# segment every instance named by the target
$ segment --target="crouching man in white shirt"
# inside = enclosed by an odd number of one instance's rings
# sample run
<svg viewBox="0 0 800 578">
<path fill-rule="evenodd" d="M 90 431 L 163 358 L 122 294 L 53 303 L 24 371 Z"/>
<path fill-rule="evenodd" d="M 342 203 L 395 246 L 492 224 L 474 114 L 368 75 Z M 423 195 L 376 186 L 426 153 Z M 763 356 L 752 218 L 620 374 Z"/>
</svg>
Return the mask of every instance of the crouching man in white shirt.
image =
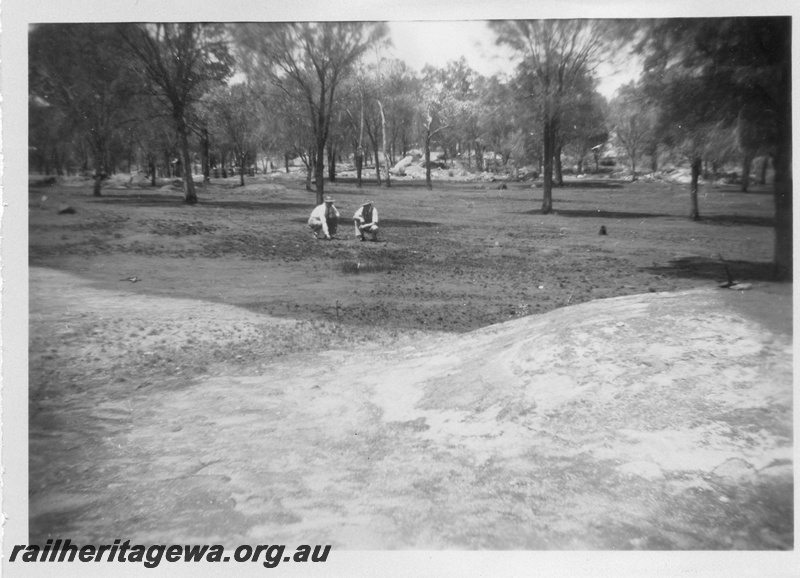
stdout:
<svg viewBox="0 0 800 578">
<path fill-rule="evenodd" d="M 339 213 L 334 204 L 334 200 L 331 196 L 326 196 L 323 204 L 317 206 L 311 213 L 308 223 L 312 230 L 315 238 L 319 238 L 319 233 L 322 232 L 325 239 L 330 239 L 336 233 L 338 224 Z"/>
<path fill-rule="evenodd" d="M 378 211 L 373 206 L 372 201 L 366 201 L 357 211 L 354 215 L 355 234 L 362 241 L 367 241 L 365 236 L 368 232 L 372 237 L 372 241 L 378 241 Z"/>
</svg>

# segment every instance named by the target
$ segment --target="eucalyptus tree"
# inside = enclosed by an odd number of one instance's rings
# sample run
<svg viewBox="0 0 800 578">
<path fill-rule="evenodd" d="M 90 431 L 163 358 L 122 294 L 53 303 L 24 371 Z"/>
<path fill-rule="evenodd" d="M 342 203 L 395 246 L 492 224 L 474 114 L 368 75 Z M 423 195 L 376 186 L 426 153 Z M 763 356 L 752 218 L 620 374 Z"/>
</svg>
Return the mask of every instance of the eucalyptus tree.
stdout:
<svg viewBox="0 0 800 578">
<path fill-rule="evenodd" d="M 760 155 L 767 156 L 773 147 L 776 140 L 776 128 L 770 117 L 774 113 L 755 104 L 746 103 L 740 110 L 734 127 L 735 139 L 741 158 L 742 166 L 741 189 L 744 193 L 748 190 L 753 160 Z"/>
<path fill-rule="evenodd" d="M 356 74 L 349 77 L 342 87 L 341 107 L 343 111 L 342 120 L 340 125 L 341 135 L 345 142 L 349 143 L 353 153 L 358 188 L 362 188 L 362 175 L 364 156 L 363 150 L 364 132 L 364 91 L 363 66 Z"/>
<path fill-rule="evenodd" d="M 284 151 L 284 145 L 281 141 L 279 133 L 279 126 L 280 120 L 275 113 L 273 105 L 269 98 L 269 92 L 260 92 L 260 87 L 257 86 L 253 89 L 259 91 L 259 103 L 262 116 L 258 124 L 257 143 L 257 147 L 262 155 L 263 164 L 263 170 L 265 173 L 272 169 L 272 159 L 281 155 Z"/>
<path fill-rule="evenodd" d="M 112 26 L 101 24 L 38 24 L 29 33 L 29 87 L 32 106 L 42 108 L 55 107 L 61 115 L 47 115 L 75 129 L 87 144 L 93 158 L 95 177 L 93 194 L 100 196 L 102 178 L 111 169 L 109 156 L 110 146 L 120 128 L 132 120 L 129 107 L 136 95 L 137 82 L 134 75 L 125 67 L 119 65 L 119 41 Z"/>
<path fill-rule="evenodd" d="M 481 80 L 479 74 L 469 66 L 466 60 L 463 56 L 457 60 L 450 61 L 442 68 L 427 67 L 423 70 L 423 74 L 428 77 L 428 83 L 432 81 L 438 83 L 443 91 L 452 99 L 456 105 L 450 128 L 439 139 L 448 156 L 452 160 L 465 149 L 471 149 L 470 141 L 476 137 L 476 112 L 474 104 L 478 98 L 476 89 Z"/>
<path fill-rule="evenodd" d="M 699 185 L 704 158 L 719 134 L 735 121 L 737 105 L 730 97 L 735 91 L 731 78 L 710 76 L 695 68 L 696 51 L 692 48 L 691 39 L 700 21 L 675 20 L 650 23 L 653 33 L 647 36 L 647 55 L 642 83 L 645 98 L 658 105 L 658 116 L 655 128 L 659 141 L 678 154 L 690 166 L 690 219 L 697 220 L 701 219 L 698 199 Z"/>
<path fill-rule="evenodd" d="M 374 62 L 362 63 L 349 88 L 348 95 L 342 100 L 347 119 L 345 126 L 354 141 L 355 151 L 362 150 L 364 133 L 368 137 L 376 163 L 376 179 L 379 186 L 384 181 L 387 187 L 391 186 L 391 168 L 397 147 L 404 155 L 410 145 L 416 102 L 416 79 L 411 71 L 403 61 L 393 59 L 381 58 L 378 53 Z M 380 157 L 383 156 L 385 181 L 381 180 Z"/>
<path fill-rule="evenodd" d="M 381 67 L 386 63 L 379 60 L 362 68 L 357 78 L 359 83 L 358 94 L 360 113 L 360 126 L 366 134 L 370 142 L 375 162 L 376 181 L 378 186 L 382 185 L 381 166 L 381 154 L 386 169 L 384 174 L 387 186 L 391 186 L 389 170 L 390 162 L 386 144 L 386 107 L 387 99 Z"/>
<path fill-rule="evenodd" d="M 495 76 L 477 78 L 475 84 L 476 100 L 470 103 L 465 111 L 466 131 L 471 138 L 470 143 L 475 153 L 476 167 L 480 172 L 485 170 L 484 156 L 493 140 L 496 133 L 504 131 L 505 120 L 502 113 L 503 107 L 509 105 L 507 87 Z"/>
<path fill-rule="evenodd" d="M 206 104 L 209 110 L 210 123 L 214 133 L 223 137 L 229 145 L 239 168 L 240 184 L 244 186 L 244 175 L 248 164 L 255 161 L 255 153 L 260 141 L 260 126 L 264 113 L 256 93 L 247 83 L 240 83 L 229 86 L 221 86 L 209 93 Z"/>
<path fill-rule="evenodd" d="M 387 97 L 388 118 L 387 123 L 387 135 L 390 157 L 394 163 L 394 155 L 399 153 L 399 157 L 404 157 L 413 144 L 413 125 L 418 92 L 419 80 L 414 72 L 401 60 L 389 60 L 384 69 L 384 92 Z"/>
<path fill-rule="evenodd" d="M 162 176 L 169 177 L 172 162 L 178 155 L 175 129 L 169 123 L 165 123 L 163 117 L 153 117 L 142 111 L 142 115 L 136 124 L 136 142 L 139 150 L 140 160 L 146 167 L 145 172 L 149 176 L 151 186 L 156 187 L 160 165 L 162 168 Z"/>
<path fill-rule="evenodd" d="M 637 181 L 637 163 L 644 153 L 646 147 L 652 140 L 657 119 L 655 106 L 647 97 L 641 87 L 632 82 L 621 87 L 610 104 L 611 122 L 617 142 L 625 152 L 631 166 L 631 181 Z"/>
<path fill-rule="evenodd" d="M 72 116 L 60 108 L 38 97 L 29 100 L 28 129 L 28 139 L 29 165 L 31 169 L 36 168 L 40 174 L 49 175 L 53 173 L 57 175 L 71 174 L 83 161 L 81 152 L 86 150 L 85 139 Z"/>
<path fill-rule="evenodd" d="M 544 215 L 552 212 L 553 161 L 556 150 L 558 134 L 566 100 L 575 86 L 589 70 L 614 47 L 621 45 L 625 37 L 619 24 L 609 21 L 576 19 L 578 20 L 533 20 L 495 21 L 489 24 L 495 33 L 497 43 L 511 47 L 520 57 L 520 67 L 530 73 L 536 87 L 532 105 L 541 107 L 543 149 L 544 153 L 543 198 L 541 211 Z"/>
<path fill-rule="evenodd" d="M 691 173 L 690 186 L 690 220 L 700 220 L 700 213 L 698 201 L 699 185 L 704 157 L 711 148 L 713 142 L 731 120 L 731 110 L 725 110 L 725 100 L 730 87 L 718 82 L 710 82 L 705 78 L 689 74 L 685 75 L 673 70 L 662 73 L 650 74 L 645 75 L 644 82 L 650 96 L 659 100 L 659 115 L 655 129 L 661 142 L 674 151 L 689 164 Z"/>
<path fill-rule="evenodd" d="M 195 23 L 160 23 L 144 24 L 117 24 L 116 31 L 125 42 L 132 56 L 131 65 L 143 78 L 148 91 L 170 116 L 178 138 L 181 162 L 183 169 L 184 197 L 187 204 L 197 203 L 197 196 L 191 170 L 192 160 L 189 150 L 189 140 L 193 127 L 197 125 L 196 108 L 203 96 L 215 86 L 222 84 L 231 75 L 233 60 L 229 50 L 229 42 L 223 25 Z"/>
<path fill-rule="evenodd" d="M 482 168 L 485 151 L 489 146 L 495 155 L 500 154 L 505 165 L 512 152 L 512 143 L 515 138 L 515 133 L 520 127 L 520 117 L 513 87 L 496 77 L 491 77 L 481 86 L 482 90 L 478 118 L 478 129 L 482 146 L 479 149 L 478 159 Z"/>
<path fill-rule="evenodd" d="M 563 186 L 563 165 L 564 157 L 569 151 L 573 160 L 577 158 L 577 165 L 582 171 L 582 160 L 591 147 L 605 141 L 601 135 L 608 135 L 606 125 L 607 117 L 605 100 L 597 91 L 598 83 L 588 68 L 584 68 L 576 73 L 571 89 L 560 98 L 557 122 L 554 129 L 553 158 L 553 184 L 559 187 Z M 524 67 L 520 67 L 517 86 L 521 85 L 525 88 L 521 95 L 517 92 L 517 102 L 528 100 L 520 116 L 527 119 L 532 127 L 541 127 L 544 123 L 543 107 L 529 105 L 541 101 L 542 97 L 541 86 L 533 73 Z"/>
<path fill-rule="evenodd" d="M 236 28 L 234 32 L 240 45 L 243 68 L 248 75 L 262 75 L 286 95 L 301 97 L 314 137 L 313 164 L 316 181 L 317 203 L 323 203 L 325 148 L 329 137 L 334 110 L 337 104 L 336 98 L 342 82 L 351 74 L 358 59 L 372 46 L 387 35 L 386 23 L 340 22 L 305 22 L 301 23 L 249 23 Z"/>
<path fill-rule="evenodd" d="M 269 100 L 276 140 L 281 145 L 286 163 L 286 169 L 289 173 L 288 162 L 289 158 L 299 158 L 306 169 L 305 188 L 309 191 L 313 191 L 312 184 L 314 179 L 316 154 L 316 137 L 314 127 L 303 98 L 299 88 L 291 86 L 280 88 L 266 83 L 263 89 Z"/>
<path fill-rule="evenodd" d="M 423 143 L 426 172 L 426 187 L 432 191 L 431 168 L 431 146 L 436 138 L 441 138 L 455 123 L 458 116 L 459 105 L 451 90 L 447 88 L 430 67 L 426 67 L 427 72 L 421 80 L 416 118 L 420 139 Z"/>
<path fill-rule="evenodd" d="M 418 97 L 418 80 L 415 74 L 403 61 L 395 59 L 379 59 L 374 66 L 376 92 L 374 99 L 377 105 L 381 123 L 381 138 L 382 152 L 386 168 L 386 185 L 391 187 L 391 167 L 396 161 L 395 154 L 398 150 L 404 156 L 411 144 L 414 118 Z"/>
<path fill-rule="evenodd" d="M 375 160 L 375 176 L 378 187 L 382 184 L 380 155 L 381 139 L 385 142 L 385 115 L 382 102 L 381 89 L 375 77 L 368 77 L 362 86 L 361 95 L 363 99 L 363 106 L 361 110 L 364 130 L 369 140 Z M 387 165 L 386 178 L 389 179 L 388 172 L 388 160 L 385 156 L 384 161 Z M 368 69 L 368 74 L 375 72 Z"/>
<path fill-rule="evenodd" d="M 698 118 L 708 124 L 735 125 L 743 110 L 753 106 L 765 114 L 760 120 L 773 136 L 775 177 L 774 184 L 775 226 L 774 277 L 785 279 L 792 278 L 792 105 L 791 17 L 743 17 L 733 18 L 663 20 L 652 23 L 639 49 L 646 55 L 647 79 L 653 88 L 652 93 L 665 108 L 663 115 L 678 124 L 694 123 Z"/>
<path fill-rule="evenodd" d="M 468 170 L 472 168 L 472 161 L 473 155 L 475 156 L 477 168 L 482 171 L 482 152 L 486 148 L 481 138 L 480 125 L 482 110 L 480 103 L 480 94 L 477 90 L 474 97 L 463 102 L 459 121 L 459 126 L 463 144 L 466 153 Z"/>
<path fill-rule="evenodd" d="M 575 163 L 578 173 L 583 173 L 583 161 L 593 147 L 606 142 L 608 135 L 608 104 L 603 96 L 597 90 L 597 80 L 587 71 L 570 95 L 565 99 L 562 116 L 562 120 L 559 125 L 555 150 L 555 166 L 559 185 L 563 185 L 562 164 L 562 158 L 569 158 Z"/>
</svg>

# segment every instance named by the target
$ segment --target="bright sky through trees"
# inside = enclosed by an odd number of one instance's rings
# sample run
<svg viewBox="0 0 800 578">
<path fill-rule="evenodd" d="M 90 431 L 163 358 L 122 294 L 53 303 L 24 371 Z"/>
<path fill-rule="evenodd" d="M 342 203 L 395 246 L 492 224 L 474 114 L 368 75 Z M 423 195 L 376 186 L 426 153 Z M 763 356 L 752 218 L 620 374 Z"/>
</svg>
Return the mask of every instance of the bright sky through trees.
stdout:
<svg viewBox="0 0 800 578">
<path fill-rule="evenodd" d="M 403 60 L 414 69 L 420 70 L 427 64 L 443 68 L 449 62 L 464 57 L 471 68 L 486 76 L 511 73 L 517 61 L 507 47 L 495 45 L 495 35 L 489 29 L 485 20 L 458 20 L 454 21 L 392 21 L 389 26 L 393 46 L 386 51 L 389 56 Z M 596 71 L 600 80 L 599 92 L 609 99 L 620 86 L 638 78 L 642 63 L 636 59 L 620 54 L 620 62 L 601 64 Z"/>
</svg>

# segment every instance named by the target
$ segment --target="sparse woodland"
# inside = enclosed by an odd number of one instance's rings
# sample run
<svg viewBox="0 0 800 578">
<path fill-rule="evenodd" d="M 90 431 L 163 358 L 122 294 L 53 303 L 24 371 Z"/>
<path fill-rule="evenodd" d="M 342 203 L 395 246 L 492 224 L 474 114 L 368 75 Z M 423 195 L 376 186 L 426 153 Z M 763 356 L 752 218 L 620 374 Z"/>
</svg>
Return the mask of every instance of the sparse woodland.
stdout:
<svg viewBox="0 0 800 578">
<path fill-rule="evenodd" d="M 439 69 L 411 70 L 404 62 L 383 56 L 391 40 L 386 23 L 124 24 L 46 24 L 33 26 L 29 34 L 29 171 L 49 176 L 82 175 L 94 178 L 94 195 L 101 195 L 103 178 L 113 173 L 143 173 L 155 187 L 157 179 L 182 179 L 186 204 L 197 203 L 196 182 L 236 175 L 243 186 L 246 176 L 302 165 L 307 186 L 321 200 L 326 181 L 336 181 L 338 170 L 356 170 L 358 186 L 366 179 L 390 187 L 412 161 L 424 167 L 428 188 L 433 188 L 432 168 L 456 169 L 467 174 L 489 172 L 506 179 L 540 179 L 543 192 L 541 213 L 548 214 L 559 204 L 553 193 L 569 174 L 609 173 L 632 180 L 679 167 L 691 168 L 689 218 L 698 219 L 702 213 L 697 193 L 699 180 L 735 176 L 744 190 L 772 167 L 776 212 L 775 277 L 792 277 L 791 70 L 790 18 L 751 18 L 622 21 L 560 20 L 493 22 L 486 32 L 515 52 L 518 64 L 514 75 L 482 77 L 463 58 Z M 597 92 L 597 64 L 622 59 L 636 53 L 645 62 L 640 79 L 621 88 L 610 102 Z"/>
</svg>

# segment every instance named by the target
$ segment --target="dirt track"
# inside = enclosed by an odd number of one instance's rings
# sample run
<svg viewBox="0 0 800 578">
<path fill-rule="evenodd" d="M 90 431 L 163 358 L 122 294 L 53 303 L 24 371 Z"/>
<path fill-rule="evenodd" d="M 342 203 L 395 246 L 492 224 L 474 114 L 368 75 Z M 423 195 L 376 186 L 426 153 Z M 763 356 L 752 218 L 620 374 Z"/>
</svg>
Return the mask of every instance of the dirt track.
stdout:
<svg viewBox="0 0 800 578">
<path fill-rule="evenodd" d="M 459 337 L 435 336 L 390 348 L 334 350 L 299 356 L 195 380 L 189 385 L 166 381 L 136 391 L 121 382 L 96 389 L 76 386 L 67 392 L 39 393 L 31 418 L 31 542 L 67 535 L 80 542 L 98 543 L 123 535 L 137 543 L 327 543 L 350 549 L 784 549 L 792 547 L 791 336 L 755 322 L 735 300 L 790 302 L 786 291 L 765 286 L 747 294 L 711 290 L 637 296 L 594 302 L 495 326 Z M 217 344 L 233 346 L 264 329 L 293 323 L 222 305 L 95 289 L 71 274 L 31 268 L 31 331 L 34 341 L 59 326 L 65 338 L 114 318 L 119 332 L 169 327 L 173 337 L 213 335 L 223 324 L 227 331 Z M 98 355 L 89 339 L 80 356 Z"/>
</svg>

